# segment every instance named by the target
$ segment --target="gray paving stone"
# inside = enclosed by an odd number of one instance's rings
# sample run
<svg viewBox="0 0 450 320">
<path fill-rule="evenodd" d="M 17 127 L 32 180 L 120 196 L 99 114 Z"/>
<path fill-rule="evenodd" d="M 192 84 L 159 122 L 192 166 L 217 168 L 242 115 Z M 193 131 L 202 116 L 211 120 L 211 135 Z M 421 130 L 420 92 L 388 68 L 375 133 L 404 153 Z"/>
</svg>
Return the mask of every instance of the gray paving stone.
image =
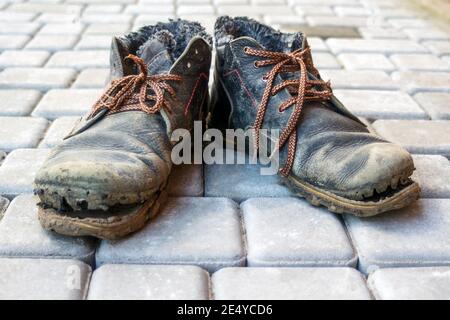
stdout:
<svg viewBox="0 0 450 320">
<path fill-rule="evenodd" d="M 12 12 L 2 11 L 0 13 L 0 21 L 5 22 L 23 22 L 30 21 L 36 17 L 37 13 L 16 12 Z"/>
<path fill-rule="evenodd" d="M 121 14 L 108 14 L 104 13 L 100 14 L 90 14 L 88 13 L 83 15 L 81 18 L 81 22 L 86 23 L 116 23 L 114 22 L 121 23 L 129 23 L 133 20 L 133 15 L 129 14 L 119 13 Z"/>
<path fill-rule="evenodd" d="M 323 299 L 366 300 L 371 299 L 371 295 L 361 274 L 353 268 L 227 268 L 214 273 L 212 277 L 212 287 L 214 299 L 219 300 L 227 299 L 232 300 L 272 300 L 285 299 L 290 300 Z"/>
<path fill-rule="evenodd" d="M 86 35 L 111 35 L 122 34 L 128 32 L 130 29 L 130 25 L 126 23 L 118 24 L 120 23 L 91 23 L 86 29 L 84 33 Z"/>
<path fill-rule="evenodd" d="M 77 14 L 81 12 L 83 6 L 77 5 L 58 4 L 46 3 L 15 3 L 10 5 L 7 9 L 8 11 L 25 12 L 36 12 L 40 13 L 43 12 L 54 13 L 58 13 Z"/>
<path fill-rule="evenodd" d="M 362 27 L 367 25 L 367 18 L 363 17 L 351 17 L 349 16 L 344 18 L 337 16 L 307 16 L 306 19 L 309 25 L 315 26 L 346 27 Z"/>
<path fill-rule="evenodd" d="M 406 71 L 402 72 L 393 72 L 392 77 L 396 83 L 401 86 L 410 93 L 425 91 L 437 91 L 450 92 L 450 73 L 444 72 L 423 72 Z"/>
<path fill-rule="evenodd" d="M 38 116 L 53 120 L 62 116 L 82 116 L 90 110 L 95 102 L 100 96 L 103 90 L 99 89 L 55 89 L 47 92 L 36 107 L 32 114 L 34 116 Z"/>
<path fill-rule="evenodd" d="M 429 267 L 427 268 L 403 268 L 383 269 L 377 270 L 368 277 L 368 284 L 377 299 L 384 300 L 446 300 L 450 299 L 450 267 Z"/>
<path fill-rule="evenodd" d="M 75 23 L 50 23 L 44 24 L 42 28 L 39 31 L 38 35 L 68 35 L 77 36 L 81 34 L 85 27 L 85 25 L 77 22 L 73 22 Z"/>
<path fill-rule="evenodd" d="M 312 52 L 318 52 L 325 51 L 329 51 L 329 49 L 326 45 L 323 39 L 322 39 L 318 37 L 308 37 L 307 40 L 309 45 L 310 45 Z"/>
<path fill-rule="evenodd" d="M 27 44 L 26 49 L 31 49 L 35 50 L 36 49 L 52 51 L 65 50 L 73 48 L 77 41 L 79 37 L 72 35 L 49 35 L 37 35 Z"/>
<path fill-rule="evenodd" d="M 172 168 L 172 172 L 169 178 L 167 188 L 167 192 L 170 196 L 177 197 L 187 197 L 185 196 L 194 197 L 198 197 L 203 196 L 204 189 L 203 174 L 203 165 L 183 165 L 174 165 Z"/>
<path fill-rule="evenodd" d="M 395 18 L 390 18 L 388 20 L 390 24 L 399 29 L 412 28 L 427 28 L 432 26 L 432 22 L 417 18 L 401 18 L 403 19 Z"/>
<path fill-rule="evenodd" d="M 88 4 L 83 12 L 86 13 L 118 13 L 122 11 L 123 10 L 123 6 L 119 4 L 112 4 L 108 3 L 108 4 Z"/>
<path fill-rule="evenodd" d="M 0 34 L 9 35 L 32 35 L 39 29 L 40 25 L 40 24 L 32 22 L 15 22 L 11 23 L 4 22 L 0 22 Z"/>
<path fill-rule="evenodd" d="M 60 117 L 53 121 L 46 134 L 44 138 L 39 145 L 39 148 L 52 148 L 62 142 L 64 137 L 68 135 L 73 128 L 75 124 L 81 117 Z"/>
<path fill-rule="evenodd" d="M 109 50 L 111 46 L 111 36 L 109 35 L 84 35 L 80 40 L 75 47 L 75 50 Z"/>
<path fill-rule="evenodd" d="M 446 265 L 450 265 L 450 239 L 448 235 L 450 231 L 450 217 L 448 213 L 450 209 L 450 199 L 421 199 L 409 206 L 399 210 L 369 218 L 359 218 L 349 215 L 344 216 L 350 234 L 359 256 L 359 269 L 366 274 L 371 272 L 378 268 L 403 267 L 419 267 Z"/>
<path fill-rule="evenodd" d="M 310 15 L 325 16 L 333 16 L 334 12 L 330 6 L 314 5 L 305 5 L 301 4 L 303 5 L 297 6 L 295 8 L 296 12 L 301 15 L 306 16 Z"/>
<path fill-rule="evenodd" d="M 446 55 L 450 54 L 450 41 L 425 41 L 421 43 L 426 47 L 433 53 L 440 56 L 442 55 Z"/>
<path fill-rule="evenodd" d="M 8 154 L 8 155 L 0 167 L 0 194 L 4 195 L 8 197 L 13 197 L 19 194 L 26 193 L 33 193 L 33 183 L 35 175 L 48 155 L 50 150 L 44 149 L 17 149 Z"/>
<path fill-rule="evenodd" d="M 46 51 L 26 51 L 8 50 L 4 50 L 0 55 L 0 68 L 15 67 L 39 67 L 43 65 L 46 61 L 50 55 L 50 53 Z"/>
<path fill-rule="evenodd" d="M 30 195 L 20 195 L 12 201 L 0 223 L 0 256 L 5 257 L 39 258 L 54 259 L 75 259 L 80 260 L 89 264 L 93 263 L 95 248 L 97 243 L 93 238 L 83 237 L 72 237 L 64 236 L 48 231 L 44 230 L 41 226 L 37 217 L 37 207 L 38 197 Z"/>
<path fill-rule="evenodd" d="M 204 166 L 205 182 L 205 197 L 226 197 L 234 200 L 240 202 L 249 198 L 260 197 L 286 197 L 291 195 L 289 189 L 285 186 L 281 184 L 277 175 L 260 175 L 261 165 L 250 164 L 247 156 L 240 152 L 236 152 L 235 156 L 238 162 L 235 163 L 247 163 L 245 164 L 213 164 Z"/>
<path fill-rule="evenodd" d="M 450 71 L 450 66 L 442 60 L 435 56 L 430 54 L 395 54 L 390 56 L 390 59 L 397 65 L 400 70 L 405 70 L 428 71 Z"/>
<path fill-rule="evenodd" d="M 241 204 L 247 239 L 247 265 L 255 267 L 317 267 L 356 266 L 356 255 L 348 238 L 344 227 L 336 215 L 321 208 L 312 207 L 305 200 L 294 198 L 254 198 L 247 200 Z"/>
<path fill-rule="evenodd" d="M 319 52 L 314 54 L 314 64 L 317 68 L 322 69 L 322 68 L 327 69 L 340 69 L 341 67 L 340 63 L 337 60 L 335 56 L 330 53 L 323 52 Z"/>
<path fill-rule="evenodd" d="M 76 74 L 75 70 L 66 68 L 8 68 L 0 73 L 0 88 L 23 89 L 35 89 L 43 91 L 55 88 L 63 88 L 69 86 L 69 85 Z"/>
<path fill-rule="evenodd" d="M 415 95 L 414 94 L 414 98 L 426 112 L 430 115 L 431 119 L 436 120 L 450 120 L 450 93 L 438 92 L 422 92 Z"/>
<path fill-rule="evenodd" d="M 7 152 L 20 148 L 31 148 L 36 147 L 39 141 L 43 136 L 48 125 L 48 121 L 42 118 L 22 117 L 0 117 L 0 150 L 3 150 Z"/>
<path fill-rule="evenodd" d="M 41 97 L 40 92 L 35 90 L 0 90 L 0 101 L 2 101 L 0 108 L 0 116 L 25 116 L 29 115 Z"/>
<path fill-rule="evenodd" d="M 371 15 L 371 10 L 362 6 L 335 6 L 334 9 L 338 16 L 347 17 L 366 17 Z"/>
<path fill-rule="evenodd" d="M 77 14 L 65 14 L 57 13 L 59 14 L 51 13 L 41 13 L 35 20 L 35 21 L 43 23 L 70 23 L 79 22 L 79 15 Z"/>
<path fill-rule="evenodd" d="M 377 70 L 392 71 L 396 69 L 392 63 L 386 56 L 382 54 L 372 53 L 344 53 L 337 56 L 338 60 L 343 64 L 346 69 L 353 70 Z"/>
<path fill-rule="evenodd" d="M 331 80 L 332 87 L 336 89 L 362 89 L 385 90 L 397 90 L 399 87 L 385 72 L 376 70 L 321 70 L 321 74 L 322 78 Z"/>
<path fill-rule="evenodd" d="M 437 28 L 406 28 L 402 30 L 411 38 L 415 40 L 446 40 L 450 39 L 450 37 L 448 33 L 444 31 Z"/>
<path fill-rule="evenodd" d="M 84 263 L 79 261 L 66 259 L 34 259 L 0 258 L 0 300 L 81 300 L 86 298 L 89 281 L 91 274 L 91 268 Z"/>
<path fill-rule="evenodd" d="M 416 169 L 412 177 L 415 181 L 419 183 L 421 190 L 421 198 L 445 198 L 450 199 L 450 162 L 447 158 L 437 155 L 414 155 L 413 158 Z"/>
<path fill-rule="evenodd" d="M 363 27 L 359 28 L 359 30 L 363 38 L 370 39 L 403 39 L 407 37 L 405 33 L 401 30 L 395 28 L 391 28 L 387 27 L 386 28 L 376 27 Z"/>
<path fill-rule="evenodd" d="M 170 3 L 164 4 L 160 3 L 158 4 L 156 3 L 152 5 L 133 4 L 127 5 L 124 10 L 123 12 L 129 14 L 151 13 L 158 14 L 172 14 L 175 12 L 175 8 L 173 4 L 168 4 Z M 193 9 L 197 9 L 197 7 L 200 11 L 204 10 L 204 6 L 200 6 L 196 5 L 197 6 L 192 6 Z M 183 5 L 178 7 L 183 8 Z M 212 13 L 214 12 L 209 12 Z"/>
<path fill-rule="evenodd" d="M 378 120 L 373 123 L 373 126 L 377 133 L 389 140 L 397 143 L 403 146 L 411 152 L 419 154 L 433 154 L 450 155 L 450 121 L 438 120 L 433 121 L 421 120 Z"/>
<path fill-rule="evenodd" d="M 105 50 L 87 50 L 85 51 L 61 51 L 54 54 L 50 59 L 46 65 L 48 67 L 68 67 L 77 69 L 94 68 L 102 68 L 109 67 L 109 51 Z"/>
<path fill-rule="evenodd" d="M 326 41 L 327 44 L 334 53 L 361 53 L 359 52 L 368 53 L 416 53 L 427 52 L 426 48 L 415 42 L 410 40 L 393 39 L 343 39 L 331 38 Z"/>
<path fill-rule="evenodd" d="M 426 114 L 409 95 L 402 92 L 394 91 L 362 90 L 335 90 L 334 93 L 339 100 L 352 112 L 358 116 L 373 119 L 426 119 L 428 118 Z"/>
<path fill-rule="evenodd" d="M 200 268 L 193 266 L 167 266 L 131 265 L 115 265 L 110 264 L 99 267 L 94 273 L 90 285 L 88 297 L 89 300 L 191 300 L 209 300 L 209 274 Z"/>
<path fill-rule="evenodd" d="M 103 88 L 106 86 L 110 73 L 109 69 L 104 69 L 96 68 L 90 69 L 88 68 L 81 71 L 73 85 L 73 88 Z"/>
<path fill-rule="evenodd" d="M 245 263 L 245 255 L 241 230 L 241 224 L 237 205 L 232 200 L 221 198 L 201 198 L 195 197 L 187 198 L 170 198 L 157 217 L 152 220 L 144 229 L 136 233 L 131 237 L 115 242 L 102 241 L 96 255 L 96 262 L 98 266 L 109 263 L 158 264 L 198 265 L 212 272 L 224 267 L 241 266 Z"/>
<path fill-rule="evenodd" d="M 26 35 L 0 35 L 0 50 L 17 49 L 19 49 L 23 47 L 30 39 L 30 37 Z"/>
</svg>

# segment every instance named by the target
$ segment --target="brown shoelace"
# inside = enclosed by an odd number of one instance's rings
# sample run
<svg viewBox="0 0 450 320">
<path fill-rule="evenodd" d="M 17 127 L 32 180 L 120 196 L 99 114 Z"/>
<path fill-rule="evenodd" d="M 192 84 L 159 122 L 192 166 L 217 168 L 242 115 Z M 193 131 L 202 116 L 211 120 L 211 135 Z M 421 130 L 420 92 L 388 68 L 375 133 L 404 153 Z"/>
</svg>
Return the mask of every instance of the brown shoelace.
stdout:
<svg viewBox="0 0 450 320">
<path fill-rule="evenodd" d="M 124 111 L 136 110 L 140 110 L 149 114 L 153 114 L 157 112 L 163 107 L 169 112 L 171 112 L 171 108 L 169 104 L 164 98 L 164 92 L 167 91 L 171 96 L 175 96 L 175 91 L 166 81 L 181 81 L 181 76 L 169 74 L 152 75 L 148 76 L 147 67 L 146 63 L 139 57 L 130 54 L 124 59 L 130 59 L 138 66 L 140 73 L 137 75 L 129 75 L 112 81 L 110 86 L 95 103 L 89 117 L 93 117 L 101 110 L 106 108 L 109 109 L 108 114 L 111 114 Z M 155 102 L 151 107 L 146 102 L 148 100 Z M 147 94 L 149 88 L 153 94 Z"/>
<path fill-rule="evenodd" d="M 288 152 L 285 165 L 279 170 L 283 176 L 287 176 L 291 170 L 293 165 L 297 141 L 297 125 L 305 101 L 322 101 L 329 100 L 332 95 L 330 83 L 322 80 L 310 80 L 308 77 L 308 71 L 317 78 L 319 73 L 313 65 L 310 55 L 310 48 L 300 49 L 294 51 L 290 53 L 276 52 L 254 49 L 247 47 L 243 50 L 248 55 L 265 58 L 265 60 L 255 61 L 255 67 L 261 67 L 270 65 L 274 65 L 270 72 L 263 77 L 267 82 L 262 99 L 258 108 L 256 119 L 254 125 L 255 134 L 254 141 L 255 153 L 258 149 L 259 145 L 259 131 L 262 125 L 270 97 L 275 95 L 282 90 L 287 88 L 292 96 L 278 107 L 281 112 L 294 105 L 294 109 L 285 127 L 281 133 L 276 148 L 279 149 L 288 141 Z M 277 75 L 284 72 L 300 72 L 300 79 L 290 80 L 285 80 L 274 86 L 274 81 Z"/>
</svg>

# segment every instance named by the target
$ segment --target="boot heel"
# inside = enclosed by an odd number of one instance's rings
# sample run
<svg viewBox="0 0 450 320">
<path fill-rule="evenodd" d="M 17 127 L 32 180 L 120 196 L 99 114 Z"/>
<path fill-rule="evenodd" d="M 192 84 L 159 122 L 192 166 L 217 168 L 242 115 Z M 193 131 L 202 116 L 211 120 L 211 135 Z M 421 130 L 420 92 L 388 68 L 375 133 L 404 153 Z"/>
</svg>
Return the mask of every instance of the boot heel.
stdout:
<svg viewBox="0 0 450 320">
<path fill-rule="evenodd" d="M 206 121 L 207 128 L 215 128 L 221 130 L 225 129 L 230 128 L 229 120 L 232 109 L 232 107 L 219 76 L 215 75 L 214 82 L 211 94 L 211 98 L 209 108 L 209 110 Z"/>
</svg>

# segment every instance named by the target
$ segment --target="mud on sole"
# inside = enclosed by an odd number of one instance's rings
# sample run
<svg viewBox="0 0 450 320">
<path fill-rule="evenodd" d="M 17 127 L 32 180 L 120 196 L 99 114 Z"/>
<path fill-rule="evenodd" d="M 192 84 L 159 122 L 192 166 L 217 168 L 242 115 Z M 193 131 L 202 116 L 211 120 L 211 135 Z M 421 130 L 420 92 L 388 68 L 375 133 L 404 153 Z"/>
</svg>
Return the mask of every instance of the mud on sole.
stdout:
<svg viewBox="0 0 450 320">
<path fill-rule="evenodd" d="M 391 195 L 376 201 L 351 200 L 331 193 L 311 185 L 292 176 L 282 179 L 289 189 L 297 195 L 304 198 L 314 206 L 323 206 L 327 207 L 329 211 L 336 213 L 347 213 L 362 217 L 370 217 L 384 212 L 402 208 L 410 204 L 419 198 L 420 192 L 420 188 L 418 184 L 414 182 L 398 190 Z"/>
<path fill-rule="evenodd" d="M 117 240 L 144 227 L 149 219 L 153 217 L 159 212 L 160 208 L 167 198 L 166 192 L 161 192 L 143 203 L 131 206 L 112 208 L 108 211 L 90 210 L 66 212 L 60 212 L 52 208 L 45 208 L 39 207 L 38 212 L 38 218 L 43 228 L 63 235 L 74 236 L 91 236 L 108 240 Z"/>
</svg>

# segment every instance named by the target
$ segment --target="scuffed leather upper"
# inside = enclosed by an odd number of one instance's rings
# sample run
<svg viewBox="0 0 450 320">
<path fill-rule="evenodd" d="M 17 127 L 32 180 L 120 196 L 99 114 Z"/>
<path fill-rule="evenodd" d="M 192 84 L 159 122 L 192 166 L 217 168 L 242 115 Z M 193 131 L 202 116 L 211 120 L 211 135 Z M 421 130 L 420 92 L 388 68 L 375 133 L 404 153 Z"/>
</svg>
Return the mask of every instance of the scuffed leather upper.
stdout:
<svg viewBox="0 0 450 320">
<path fill-rule="evenodd" d="M 333 193 L 350 198 L 356 198 L 356 193 L 363 189 L 377 188 L 382 183 L 389 182 L 393 176 L 399 175 L 413 167 L 411 156 L 404 149 L 373 134 L 334 97 L 328 103 L 312 102 L 305 102 L 297 128 L 297 146 L 292 174 L 304 181 Z M 231 103 L 231 117 L 221 116 L 227 127 L 248 129 L 253 126 L 266 84 L 264 76 L 274 65 L 255 67 L 254 62 L 261 58 L 248 55 L 243 51 L 245 47 L 275 51 L 289 52 L 306 46 L 307 42 L 303 34 L 284 34 L 250 19 L 239 17 L 235 18 L 221 17 L 216 23 L 215 31 L 217 54 L 215 79 L 217 86 L 222 86 Z M 270 97 L 262 128 L 270 129 L 283 129 L 288 120 L 293 108 L 280 112 L 278 107 L 292 96 L 286 89 Z M 289 77 L 298 77 L 298 74 L 278 74 L 275 84 Z M 284 163 L 287 149 L 285 144 L 280 151 L 280 163 Z M 221 113 L 213 107 L 211 113 Z M 215 108 L 220 108 L 220 103 L 216 103 Z"/>
<path fill-rule="evenodd" d="M 101 209 L 117 204 L 129 204 L 146 200 L 155 192 L 164 188 L 171 169 L 171 143 L 169 139 L 170 133 L 177 128 L 192 129 L 194 119 L 201 119 L 203 105 L 207 98 L 207 87 L 211 56 L 210 38 L 206 37 L 203 28 L 197 24 L 180 20 L 148 26 L 135 33 L 119 38 L 114 38 L 111 51 L 111 72 L 113 79 L 132 74 L 138 71 L 124 59 L 129 53 L 141 55 L 152 74 L 170 73 L 182 76 L 182 81 L 170 83 L 177 94 L 173 97 L 166 93 L 165 97 L 172 107 L 172 113 L 166 110 L 153 114 L 148 114 L 141 111 L 129 111 L 106 115 L 106 109 L 92 118 L 85 115 L 61 144 L 54 148 L 35 178 L 36 189 L 43 202 L 54 207 L 58 205 L 47 195 L 54 190 L 80 189 L 88 191 L 87 201 L 92 193 L 105 195 L 105 200 L 101 203 L 94 201 L 88 201 L 88 209 Z M 162 30 L 171 36 L 176 45 L 171 48 L 165 45 L 164 40 L 154 36 L 156 32 Z M 73 209 L 83 209 L 79 204 L 78 194 L 72 198 L 70 191 L 65 193 L 65 201 Z M 171 32 L 186 31 L 182 35 Z"/>
</svg>

